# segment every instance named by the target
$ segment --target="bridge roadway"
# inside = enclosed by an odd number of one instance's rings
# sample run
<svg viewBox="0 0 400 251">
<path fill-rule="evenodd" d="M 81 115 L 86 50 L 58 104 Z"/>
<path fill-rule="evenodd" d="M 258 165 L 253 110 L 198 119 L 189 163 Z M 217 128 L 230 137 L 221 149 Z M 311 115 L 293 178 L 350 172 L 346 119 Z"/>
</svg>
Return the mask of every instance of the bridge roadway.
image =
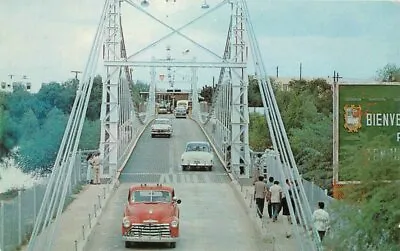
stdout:
<svg viewBox="0 0 400 251">
<path fill-rule="evenodd" d="M 206 138 L 196 123 L 189 119 L 173 119 L 174 132 L 172 138 L 151 138 L 150 127 L 146 129 L 126 165 L 120 177 L 120 185 L 103 212 L 97 226 L 89 238 L 85 250 L 92 251 L 126 250 L 121 239 L 121 224 L 123 207 L 126 202 L 128 187 L 133 183 L 160 183 L 174 186 L 178 197 L 182 200 L 181 207 L 180 230 L 181 238 L 178 242 L 175 250 L 207 251 L 253 251 L 262 250 L 262 242 L 252 222 L 246 212 L 243 205 L 239 202 L 230 185 L 230 180 L 220 162 L 215 156 L 216 165 L 212 172 L 202 171 L 188 171 L 182 172 L 179 164 L 181 155 L 187 141 L 196 140 L 206 140 Z M 169 249 L 167 245 L 161 243 L 151 244 L 143 243 L 135 246 L 132 250 L 162 250 Z"/>
</svg>

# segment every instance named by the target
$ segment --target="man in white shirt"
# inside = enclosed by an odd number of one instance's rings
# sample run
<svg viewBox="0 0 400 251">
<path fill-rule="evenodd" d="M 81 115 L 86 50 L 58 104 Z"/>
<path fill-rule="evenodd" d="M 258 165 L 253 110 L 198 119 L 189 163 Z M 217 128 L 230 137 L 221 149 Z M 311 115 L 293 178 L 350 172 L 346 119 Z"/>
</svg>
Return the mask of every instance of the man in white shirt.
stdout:
<svg viewBox="0 0 400 251">
<path fill-rule="evenodd" d="M 279 186 L 279 181 L 274 181 L 274 185 L 271 186 L 269 190 L 270 190 L 270 199 L 272 207 L 273 215 L 273 222 L 277 221 L 277 217 L 279 213 L 281 205 L 282 195 L 282 188 L 283 187 Z"/>
<path fill-rule="evenodd" d="M 319 208 L 318 209 L 314 211 L 312 218 L 313 220 L 314 226 L 318 232 L 320 240 L 322 241 L 326 233 L 329 229 L 329 225 L 330 219 L 329 213 L 324 210 L 325 205 L 324 202 L 319 202 L 318 205 Z"/>
</svg>

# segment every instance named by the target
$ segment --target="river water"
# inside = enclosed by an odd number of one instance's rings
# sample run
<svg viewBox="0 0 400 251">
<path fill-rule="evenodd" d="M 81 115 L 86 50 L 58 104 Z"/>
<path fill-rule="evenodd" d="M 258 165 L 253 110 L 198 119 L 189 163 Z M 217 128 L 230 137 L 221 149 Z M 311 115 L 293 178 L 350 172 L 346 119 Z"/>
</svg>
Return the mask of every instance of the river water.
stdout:
<svg viewBox="0 0 400 251">
<path fill-rule="evenodd" d="M 11 189 L 19 189 L 23 188 L 27 189 L 40 182 L 41 179 L 31 174 L 27 174 L 23 172 L 18 166 L 13 159 L 7 158 L 3 158 L 0 164 L 0 193 L 4 193 Z"/>
</svg>

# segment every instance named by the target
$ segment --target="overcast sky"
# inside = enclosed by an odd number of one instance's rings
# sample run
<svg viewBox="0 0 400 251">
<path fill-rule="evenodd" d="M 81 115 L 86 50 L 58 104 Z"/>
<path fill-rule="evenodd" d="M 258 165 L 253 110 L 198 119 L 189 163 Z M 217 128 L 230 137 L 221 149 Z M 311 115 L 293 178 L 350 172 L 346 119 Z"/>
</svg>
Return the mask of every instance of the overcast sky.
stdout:
<svg viewBox="0 0 400 251">
<path fill-rule="evenodd" d="M 336 69 L 343 77 L 357 79 L 368 79 L 374 76 L 377 69 L 388 63 L 400 63 L 400 1 L 314 1 L 248 0 L 252 22 L 269 75 L 276 75 L 276 66 L 279 66 L 280 76 L 290 77 L 299 75 L 299 63 L 302 62 L 303 76 L 326 77 Z M 9 79 L 8 74 L 15 74 L 17 79 L 27 74 L 34 86 L 37 90 L 42 82 L 63 81 L 73 77 L 71 70 L 84 70 L 103 6 L 103 0 L 0 0 L 0 81 Z M 129 5 L 123 2 L 123 27 L 128 54 L 134 53 L 171 31 Z M 222 56 L 228 27 L 229 13 L 229 6 L 225 5 L 182 31 L 186 35 L 218 54 Z M 172 26 L 178 28 L 205 12 L 200 6 L 204 0 L 178 0 L 174 3 L 167 3 L 163 0 L 149 0 L 151 4 L 146 10 Z M 194 56 L 198 61 L 214 59 L 213 56 L 180 36 L 176 35 L 134 58 L 138 60 L 148 60 L 153 56 L 157 58 L 166 58 L 166 45 L 171 45 L 172 58 L 191 60 Z M 136 68 L 134 72 L 134 78 L 147 81 L 150 77 L 148 68 Z M 212 70 L 200 70 L 199 75 L 202 83 L 208 82 L 211 75 L 217 76 L 218 69 Z M 188 70 L 176 69 L 176 79 L 184 83 L 190 74 Z M 211 8 L 222 0 L 207 0 Z M 166 69 L 157 69 L 157 75 L 166 73 Z M 191 51 L 186 54 L 181 53 L 187 49 Z M 104 72 L 100 66 L 97 73 Z M 177 81 L 176 86 L 182 88 L 181 84 Z M 140 0 L 131 0 L 138 4 Z"/>
</svg>

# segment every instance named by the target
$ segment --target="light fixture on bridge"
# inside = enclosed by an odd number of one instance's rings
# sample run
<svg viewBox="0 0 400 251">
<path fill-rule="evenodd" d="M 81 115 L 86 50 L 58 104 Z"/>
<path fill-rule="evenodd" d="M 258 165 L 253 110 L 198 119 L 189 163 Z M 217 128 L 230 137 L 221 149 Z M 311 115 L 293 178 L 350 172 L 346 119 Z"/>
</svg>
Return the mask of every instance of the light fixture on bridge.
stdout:
<svg viewBox="0 0 400 251">
<path fill-rule="evenodd" d="M 206 0 L 204 0 L 203 4 L 201 6 L 202 9 L 208 9 L 209 7 L 209 5 L 208 5 Z"/>
<path fill-rule="evenodd" d="M 141 2 L 141 6 L 144 7 L 148 7 L 149 5 L 149 1 L 148 0 L 144 0 Z"/>
</svg>

